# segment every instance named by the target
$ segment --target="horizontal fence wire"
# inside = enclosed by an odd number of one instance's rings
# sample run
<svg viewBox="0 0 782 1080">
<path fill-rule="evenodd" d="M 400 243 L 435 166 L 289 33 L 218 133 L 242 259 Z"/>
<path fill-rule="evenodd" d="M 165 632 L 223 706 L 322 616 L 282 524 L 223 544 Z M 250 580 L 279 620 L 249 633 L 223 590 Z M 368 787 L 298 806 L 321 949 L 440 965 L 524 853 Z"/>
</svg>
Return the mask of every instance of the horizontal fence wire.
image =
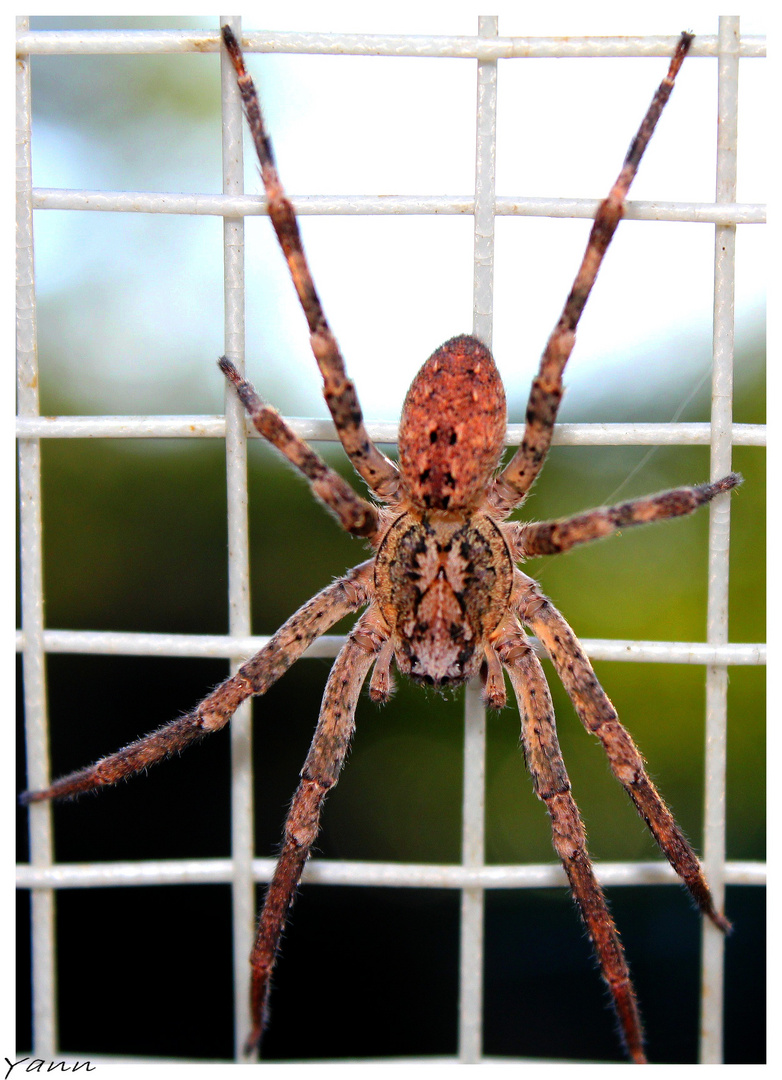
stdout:
<svg viewBox="0 0 782 1080">
<path fill-rule="evenodd" d="M 482 38 L 478 36 L 394 35 L 264 31 L 242 31 L 242 45 L 246 52 L 273 52 L 296 54 L 455 58 L 488 61 L 515 58 L 533 58 L 670 57 L 679 41 L 677 36 L 616 37 L 604 36 Z M 17 35 L 17 52 L 31 55 L 162 54 L 219 52 L 220 42 L 218 31 L 178 31 L 77 30 L 73 31 L 27 31 Z M 718 35 L 698 35 L 689 52 L 688 57 L 717 57 L 719 48 Z M 765 37 L 748 35 L 741 39 L 739 53 L 740 57 L 766 57 Z"/>
<path fill-rule="evenodd" d="M 53 416 L 16 418 L 17 438 L 200 438 L 225 439 L 225 419 L 222 415 L 204 416 L 193 415 L 105 416 Z M 552 441 L 555 446 L 710 445 L 711 425 L 707 423 L 564 423 L 557 426 Z M 297 434 L 308 441 L 338 442 L 338 437 L 331 421 L 314 418 L 287 417 L 286 421 Z M 731 437 L 733 445 L 766 446 L 766 426 L 759 424 L 732 424 Z M 398 424 L 367 422 L 366 428 L 370 438 L 379 443 L 396 444 L 398 433 Z M 507 427 L 506 446 L 519 446 L 525 429 L 522 424 L 512 424 Z M 262 438 L 248 422 L 245 433 L 251 438 Z"/>
<path fill-rule="evenodd" d="M 71 631 L 43 630 L 43 646 L 46 652 L 62 654 L 160 656 L 203 658 L 229 658 L 237 655 L 248 658 L 268 644 L 270 636 L 199 635 L 105 631 Z M 579 638 L 590 659 L 601 661 L 632 661 L 652 663 L 672 663 L 725 666 L 766 664 L 766 646 L 761 644 L 726 643 L 722 644 Z M 302 658 L 334 658 L 346 640 L 343 636 L 324 634 L 307 649 Z M 16 631 L 16 650 L 22 653 L 25 645 L 24 631 Z M 548 656 L 535 638 L 530 638 L 540 657 Z"/>
<path fill-rule="evenodd" d="M 483 865 L 479 869 L 457 865 L 415 864 L 317 859 L 307 864 L 303 877 L 305 884 L 460 889 L 474 887 L 489 889 L 552 888 L 567 887 L 567 878 L 560 864 Z M 60 864 L 49 867 L 20 866 L 18 870 L 17 886 L 25 888 L 69 888 L 153 885 L 221 884 L 233 881 L 233 863 L 231 859 L 213 858 L 100 863 L 92 864 Z M 603 886 L 678 885 L 680 880 L 668 864 L 659 861 L 624 863 L 603 861 L 595 865 L 597 877 Z M 727 861 L 726 882 L 732 885 L 763 885 L 766 881 L 765 867 L 755 862 Z M 252 859 L 253 878 L 258 884 L 270 881 L 276 862 L 271 858 Z"/>
<path fill-rule="evenodd" d="M 94 191 L 71 189 L 35 188 L 33 192 L 33 209 L 74 210 L 93 212 L 126 212 L 248 217 L 269 215 L 267 205 L 263 197 L 167 193 Z M 290 200 L 299 216 L 470 215 L 474 213 L 475 201 L 473 196 L 292 196 Z M 625 220 L 692 222 L 711 224 L 765 224 L 766 208 L 761 204 L 730 203 L 718 205 L 711 203 L 628 201 L 624 215 Z M 514 198 L 498 196 L 495 200 L 495 216 L 594 219 L 600 200 L 569 198 Z"/>
<path fill-rule="evenodd" d="M 269 638 L 249 634 L 246 573 L 234 579 L 231 629 L 227 635 L 187 635 L 48 630 L 42 625 L 43 587 L 40 577 L 40 493 L 35 494 L 39 439 L 226 438 L 227 423 L 223 416 L 37 416 L 37 398 L 21 395 L 17 427 L 23 476 L 32 476 L 32 503 L 22 514 L 22 581 L 24 621 L 15 643 L 25 659 L 25 689 L 34 724 L 45 707 L 44 655 L 48 653 L 230 658 L 234 663 L 260 649 Z M 252 858 L 251 795 L 246 792 L 233 811 L 240 824 L 231 859 L 159 860 L 93 865 L 59 865 L 52 862 L 49 811 L 40 806 L 31 827 L 32 864 L 17 868 L 18 887 L 33 889 L 38 911 L 34 915 L 35 1053 L 53 1058 L 56 1048 L 52 889 L 130 885 L 232 883 L 235 921 L 248 923 L 247 900 L 252 884 L 269 881 L 274 860 Z M 523 57 L 669 57 L 678 39 L 671 37 L 502 38 L 487 20 L 481 37 L 242 32 L 246 52 L 473 59 L 488 72 L 501 60 Z M 465 844 L 465 865 L 412 865 L 314 859 L 303 879 L 316 884 L 458 889 L 477 899 L 485 889 L 561 887 L 566 879 L 560 865 L 485 866 L 481 848 Z M 31 187 L 29 168 L 19 194 L 27 212 L 57 210 L 223 216 L 229 229 L 234 220 L 267 213 L 264 199 L 242 194 L 241 182 L 227 173 L 223 194 L 66 190 Z M 217 31 L 31 31 L 20 21 L 16 54 L 26 62 L 30 56 L 135 55 L 218 52 Z M 714 632 L 707 643 L 584 639 L 585 651 L 595 660 L 706 665 L 723 680 L 728 665 L 765 664 L 764 645 L 731 643 Z M 292 196 L 300 215 L 479 215 L 479 194 L 460 196 Z M 636 424 L 561 424 L 554 433 L 555 446 L 713 445 L 713 424 Z M 739 203 L 725 191 L 716 203 L 629 202 L 626 219 L 699 222 L 734 233 L 736 226 L 766 222 L 764 205 Z M 496 197 L 493 216 L 593 218 L 597 200 Z M 698 36 L 689 54 L 692 58 L 765 57 L 765 39 L 739 35 L 725 24 L 718 35 Z M 666 863 L 597 863 L 596 873 L 603 885 L 670 884 L 679 879 Z M 766 867 L 757 863 L 724 861 L 724 850 L 708 864 L 722 886 L 764 884 Z M 472 1000 L 462 1008 L 463 1060 L 480 1060 L 481 987 L 477 984 Z M 702 1060 L 714 1060 L 720 1031 L 717 960 L 703 994 L 712 997 Z M 246 469 L 241 460 L 234 468 L 234 541 L 246 545 Z M 730 446 L 765 446 L 765 425 L 726 423 L 720 438 Z M 330 421 L 293 417 L 291 427 L 306 440 L 333 442 L 337 436 Z M 236 130 L 237 107 L 229 79 L 224 81 L 224 127 L 234 148 L 242 145 Z M 226 338 L 240 355 L 244 333 L 238 311 L 226 312 Z M 238 413 L 227 425 L 241 458 L 244 438 L 258 435 Z M 334 657 L 344 638 L 327 634 L 309 649 L 308 657 Z M 383 444 L 396 441 L 397 424 L 366 424 L 371 438 Z M 29 134 L 30 102 L 23 71 L 20 126 Z M 22 292 L 19 303 L 31 317 L 33 354 L 35 325 L 34 278 L 30 298 Z M 227 270 L 234 296 L 244 291 L 240 265 Z M 236 1015 L 245 1014 L 246 980 L 238 976 Z M 508 425 L 507 444 L 519 445 L 524 426 Z M 235 961 L 246 952 L 247 927 L 239 930 Z M 732 309 L 719 315 L 717 327 L 732 319 Z M 247 756 L 246 746 L 237 754 L 239 773 Z M 36 735 L 38 751 L 45 754 L 46 739 Z M 243 1022 L 237 1019 L 237 1046 L 241 1044 Z M 727 566 L 718 573 L 726 584 Z M 480 942 L 475 955 L 482 964 Z"/>
</svg>

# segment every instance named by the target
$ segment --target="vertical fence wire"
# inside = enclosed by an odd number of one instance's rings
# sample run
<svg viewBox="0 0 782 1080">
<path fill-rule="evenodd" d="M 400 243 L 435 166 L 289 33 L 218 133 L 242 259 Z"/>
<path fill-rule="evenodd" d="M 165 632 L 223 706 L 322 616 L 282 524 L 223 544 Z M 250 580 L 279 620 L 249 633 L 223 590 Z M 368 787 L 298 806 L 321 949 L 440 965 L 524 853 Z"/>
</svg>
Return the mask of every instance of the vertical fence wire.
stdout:
<svg viewBox="0 0 782 1080">
<path fill-rule="evenodd" d="M 20 557 L 24 645 L 22 655 L 28 777 L 31 787 L 45 787 L 49 781 L 49 748 L 44 641 L 44 603 L 42 563 L 41 466 L 40 443 L 35 437 L 19 441 Z M 17 59 L 16 145 L 17 195 L 16 227 L 17 389 L 19 414 L 29 417 L 39 416 L 39 388 L 34 253 L 31 142 L 31 87 L 30 56 Z M 31 890 L 33 1009 L 36 1055 L 51 1059 L 57 1045 L 54 892 L 50 885 Z M 30 861 L 34 867 L 50 867 L 53 860 L 53 837 L 51 804 L 31 806 L 29 819 Z M 17 17 L 17 30 L 25 31 L 30 26 L 28 17 Z"/>
<path fill-rule="evenodd" d="M 491 350 L 492 343 L 495 192 L 497 76 L 497 60 L 478 60 L 477 65 L 475 200 L 474 227 L 473 333 Z M 461 904 L 459 1005 L 459 1060 L 464 1064 L 476 1064 L 482 1055 L 485 893 L 482 885 L 462 889 Z M 462 861 L 467 869 L 481 869 L 485 856 L 485 784 L 486 716 L 479 686 L 472 684 L 465 691 L 464 714 L 464 763 Z M 498 35 L 498 18 L 480 17 L 477 34 L 485 39 Z"/>
<path fill-rule="evenodd" d="M 711 456 L 711 477 L 712 481 L 731 471 L 736 225 L 716 225 L 715 229 Z M 706 707 L 704 867 L 719 910 L 725 909 L 726 812 L 725 807 L 728 672 L 726 667 L 708 666 L 706 676 Z M 716 203 L 736 200 L 738 116 L 739 17 L 721 17 L 719 24 L 718 88 L 718 129 L 716 179 Z M 700 1059 L 703 1064 L 722 1063 L 723 1012 L 724 935 L 705 918 L 702 933 L 701 1023 Z M 707 642 L 721 644 L 728 642 L 728 603 L 730 520 L 730 496 L 721 496 L 710 505 L 707 620 Z"/>
<path fill-rule="evenodd" d="M 253 941 L 255 914 L 252 860 L 254 854 L 251 701 L 246 702 L 235 713 L 230 724 L 231 752 L 231 824 L 235 1053 L 238 1057 L 249 1033 L 249 1014 L 250 970 L 248 961 Z M 225 390 L 226 430 L 229 633 L 236 637 L 250 636 L 250 601 L 247 442 L 244 407 L 227 384 Z M 225 352 L 243 374 L 245 366 L 245 307 L 244 218 L 224 217 L 224 288 Z M 242 104 L 232 65 L 223 48 L 221 56 L 222 137 L 223 149 L 223 193 L 234 197 L 244 193 L 243 128 Z M 220 25 L 229 24 L 239 40 L 242 34 L 240 17 L 220 17 Z M 231 673 L 235 673 L 245 657 L 239 654 L 231 658 Z"/>
</svg>

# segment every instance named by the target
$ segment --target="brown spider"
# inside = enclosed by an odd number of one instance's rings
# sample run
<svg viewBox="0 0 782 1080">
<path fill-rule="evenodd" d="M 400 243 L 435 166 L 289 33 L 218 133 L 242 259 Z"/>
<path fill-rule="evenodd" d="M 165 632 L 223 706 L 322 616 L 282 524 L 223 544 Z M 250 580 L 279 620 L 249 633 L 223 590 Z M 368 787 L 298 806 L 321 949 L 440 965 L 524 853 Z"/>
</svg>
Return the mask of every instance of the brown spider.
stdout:
<svg viewBox="0 0 782 1080">
<path fill-rule="evenodd" d="M 324 394 L 343 447 L 377 501 L 364 500 L 267 406 L 226 356 L 218 362 L 239 395 L 257 430 L 299 469 L 345 530 L 368 541 L 374 554 L 310 600 L 282 626 L 263 649 L 187 714 L 97 763 L 22 797 L 25 803 L 75 796 L 132 775 L 226 725 L 244 699 L 263 694 L 321 635 L 349 613 L 366 607 L 330 671 L 317 728 L 285 826 L 283 847 L 266 897 L 252 954 L 252 1029 L 245 1052 L 257 1050 L 264 1027 L 271 975 L 286 917 L 318 831 L 322 802 L 338 778 L 352 736 L 357 698 L 371 669 L 369 696 L 382 704 L 392 692 L 392 664 L 415 681 L 449 689 L 479 676 L 486 705 L 499 710 L 506 704 L 505 670 L 521 710 L 523 752 L 537 793 L 550 814 L 554 842 L 607 983 L 630 1059 L 646 1062 L 637 1003 L 622 946 L 587 853 L 584 830 L 560 752 L 549 689 L 524 627 L 538 635 L 586 728 L 601 740 L 612 770 L 703 913 L 725 932 L 731 925 L 715 907 L 698 860 L 648 776 L 641 755 L 621 723 L 572 630 L 536 583 L 513 565 L 527 558 L 561 552 L 629 526 L 688 514 L 741 482 L 737 474 L 556 521 L 525 523 L 506 520 L 525 499 L 546 458 L 563 389 L 562 374 L 575 340 L 575 331 L 606 250 L 622 216 L 625 197 L 693 37 L 683 34 L 611 191 L 598 210 L 581 266 L 531 387 L 523 441 L 507 465 L 497 473 L 506 430 L 505 393 L 489 350 L 473 336 L 453 337 L 421 367 L 407 394 L 399 430 L 399 465 L 386 458 L 367 436 L 356 392 L 322 310 L 305 257 L 294 212 L 280 184 L 255 89 L 233 33 L 225 26 L 222 37 L 234 66 L 260 164 L 270 215 L 310 329 L 311 346 L 324 380 Z"/>
</svg>

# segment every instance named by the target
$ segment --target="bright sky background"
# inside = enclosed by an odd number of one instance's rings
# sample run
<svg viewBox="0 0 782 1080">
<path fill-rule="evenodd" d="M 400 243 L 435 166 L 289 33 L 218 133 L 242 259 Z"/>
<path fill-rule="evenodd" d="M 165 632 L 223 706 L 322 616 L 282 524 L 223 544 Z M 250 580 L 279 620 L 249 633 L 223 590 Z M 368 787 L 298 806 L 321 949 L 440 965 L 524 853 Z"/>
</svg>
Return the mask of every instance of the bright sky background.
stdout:
<svg viewBox="0 0 782 1080">
<path fill-rule="evenodd" d="M 41 212 L 36 213 L 37 268 L 44 368 L 68 382 L 74 412 L 215 412 L 221 408 L 222 382 L 214 361 L 222 350 L 221 224 L 218 218 L 195 221 L 176 216 Z M 289 193 L 467 195 L 473 188 L 475 69 L 474 61 L 255 55 L 248 60 L 260 88 L 283 182 Z M 303 218 L 302 229 L 317 285 L 369 417 L 396 419 L 409 381 L 426 356 L 446 338 L 471 329 L 472 218 Z M 170 77 L 154 89 L 160 107 L 143 117 L 122 114 L 123 88 L 146 77 L 148 58 L 102 59 L 73 89 L 74 60 L 60 59 L 48 70 L 33 64 L 33 101 L 49 101 L 34 126 L 34 182 L 37 186 L 158 191 L 220 191 L 218 63 L 215 56 L 167 57 Z M 710 346 L 713 226 L 626 221 L 620 229 L 585 315 L 569 370 L 565 418 L 575 419 L 605 388 L 619 389 L 641 408 L 674 379 L 672 414 L 707 370 Z M 601 198 L 606 193 L 666 66 L 665 59 L 500 61 L 497 194 Z M 242 15 L 244 28 L 410 33 L 474 34 L 481 9 L 500 15 L 500 35 L 717 33 L 716 5 L 659 3 L 637 10 L 621 4 L 558 4 L 553 15 L 540 5 L 400 2 L 382 7 L 345 1 L 272 5 Z M 543 345 L 561 309 L 589 233 L 587 221 L 501 218 L 497 221 L 495 351 L 517 421 Z M 266 218 L 247 221 L 248 370 L 262 394 L 291 414 L 325 413 L 305 328 Z M 705 202 L 713 198 L 716 136 L 716 63 L 695 58 L 686 63 L 630 198 Z M 740 85 L 739 202 L 765 202 L 766 66 L 764 60 L 743 60 Z M 738 351 L 762 335 L 766 262 L 762 225 L 738 230 Z M 247 191 L 262 189 L 250 148 L 246 149 Z M 751 12 L 741 17 L 743 34 L 764 33 L 766 25 Z M 216 25 L 216 19 L 170 20 L 167 26 Z"/>
</svg>

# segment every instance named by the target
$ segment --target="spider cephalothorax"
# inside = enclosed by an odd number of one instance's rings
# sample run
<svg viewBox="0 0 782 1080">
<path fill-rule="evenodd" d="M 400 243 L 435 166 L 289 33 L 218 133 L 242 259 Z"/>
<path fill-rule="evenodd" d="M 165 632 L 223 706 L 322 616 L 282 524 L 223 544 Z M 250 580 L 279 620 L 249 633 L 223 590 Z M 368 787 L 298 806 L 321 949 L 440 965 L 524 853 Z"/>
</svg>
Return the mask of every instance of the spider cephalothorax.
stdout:
<svg viewBox="0 0 782 1080">
<path fill-rule="evenodd" d="M 344 449 L 376 500 L 364 499 L 330 467 L 259 396 L 227 357 L 219 365 L 236 389 L 258 431 L 307 477 L 313 490 L 347 531 L 370 542 L 373 556 L 324 589 L 294 614 L 259 652 L 187 714 L 94 765 L 23 796 L 25 802 L 73 796 L 132 775 L 226 724 L 244 699 L 263 694 L 315 639 L 348 614 L 365 608 L 335 662 L 327 683 L 317 728 L 286 823 L 282 851 L 265 900 L 252 957 L 252 1027 L 246 1052 L 258 1048 L 264 1025 L 270 978 L 287 913 L 317 833 L 322 802 L 337 780 L 350 743 L 357 699 L 371 670 L 370 695 L 379 702 L 390 695 L 393 665 L 416 681 L 448 688 L 480 675 L 486 704 L 499 709 L 505 704 L 505 671 L 519 706 L 524 754 L 536 791 L 550 815 L 555 846 L 610 991 L 628 1053 L 634 1062 L 645 1062 L 641 1022 L 623 948 L 589 858 L 584 830 L 559 747 L 550 692 L 524 627 L 533 632 L 549 656 L 584 726 L 601 741 L 613 772 L 705 916 L 725 931 L 730 924 L 716 908 L 697 858 L 647 774 L 643 758 L 619 719 L 571 628 L 534 581 L 514 565 L 520 561 L 563 551 L 629 526 L 688 514 L 741 482 L 736 475 L 555 521 L 530 524 L 507 520 L 510 512 L 522 504 L 546 457 L 563 388 L 562 374 L 574 344 L 576 327 L 622 211 L 626 194 L 692 39 L 683 34 L 613 188 L 598 210 L 583 260 L 561 316 L 547 344 L 529 398 L 523 442 L 498 474 L 506 427 L 505 394 L 486 345 L 469 336 L 454 337 L 432 355 L 415 378 L 406 399 L 400 427 L 398 466 L 382 454 L 367 435 L 356 393 L 312 282 L 293 210 L 280 184 L 256 93 L 234 34 L 225 26 L 222 36 L 235 70 L 259 159 L 271 217 L 307 320 L 327 402 Z"/>
<path fill-rule="evenodd" d="M 457 685 L 478 674 L 484 660 L 489 640 L 507 612 L 513 581 L 513 564 L 502 533 L 490 516 L 477 511 L 469 516 L 441 511 L 408 511 L 395 520 L 385 536 L 378 553 L 374 577 L 376 601 L 391 634 L 395 661 L 400 671 L 419 681 L 444 687 Z"/>
</svg>

